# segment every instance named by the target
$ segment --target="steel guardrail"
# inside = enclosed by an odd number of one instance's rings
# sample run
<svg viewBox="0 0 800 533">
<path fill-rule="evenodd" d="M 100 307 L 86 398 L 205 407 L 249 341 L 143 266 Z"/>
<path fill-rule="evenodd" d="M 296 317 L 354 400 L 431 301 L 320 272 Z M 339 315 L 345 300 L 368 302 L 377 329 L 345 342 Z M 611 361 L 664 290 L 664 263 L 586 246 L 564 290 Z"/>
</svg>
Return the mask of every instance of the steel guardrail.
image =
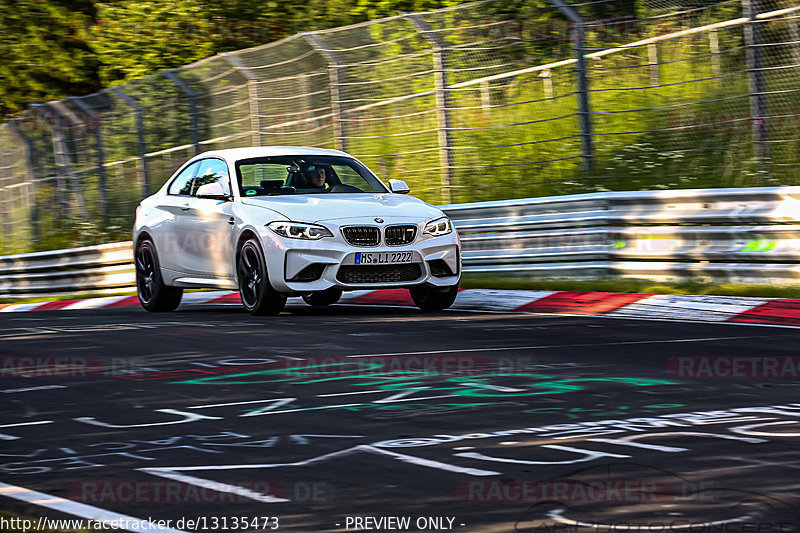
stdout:
<svg viewBox="0 0 800 533">
<path fill-rule="evenodd" d="M 795 283 L 800 281 L 800 187 L 766 187 L 762 188 L 611 192 L 440 206 L 451 219 L 462 237 L 464 273 L 559 279 L 634 278 L 667 281 L 689 279 L 708 282 L 765 283 Z M 134 289 L 131 241 L 94 246 L 0 257 L 0 297 L 11 297 Z"/>
</svg>

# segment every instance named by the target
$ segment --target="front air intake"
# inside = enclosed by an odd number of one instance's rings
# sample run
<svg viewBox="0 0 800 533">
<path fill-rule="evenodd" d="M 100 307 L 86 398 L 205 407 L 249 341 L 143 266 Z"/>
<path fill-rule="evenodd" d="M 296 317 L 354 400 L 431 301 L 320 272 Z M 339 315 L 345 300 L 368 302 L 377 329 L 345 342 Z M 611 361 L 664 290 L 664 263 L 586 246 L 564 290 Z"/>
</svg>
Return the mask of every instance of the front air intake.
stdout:
<svg viewBox="0 0 800 533">
<path fill-rule="evenodd" d="M 345 239 L 349 244 L 356 246 L 377 246 L 380 242 L 380 231 L 378 227 L 372 226 L 351 226 L 342 228 L 342 232 Z"/>
<path fill-rule="evenodd" d="M 392 226 L 386 227 L 384 231 L 385 243 L 393 246 L 410 244 L 414 241 L 417 231 L 417 225 L 398 225 L 396 226 Z"/>
</svg>

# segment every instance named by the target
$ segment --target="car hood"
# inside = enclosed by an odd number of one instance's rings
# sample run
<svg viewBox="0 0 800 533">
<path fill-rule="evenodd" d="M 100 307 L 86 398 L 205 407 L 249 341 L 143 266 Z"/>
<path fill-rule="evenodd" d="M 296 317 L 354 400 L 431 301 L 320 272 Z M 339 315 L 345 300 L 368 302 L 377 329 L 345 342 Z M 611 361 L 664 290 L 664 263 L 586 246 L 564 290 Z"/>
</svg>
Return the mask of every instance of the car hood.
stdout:
<svg viewBox="0 0 800 533">
<path fill-rule="evenodd" d="M 283 215 L 290 220 L 301 222 L 319 222 L 335 220 L 373 218 L 382 218 L 388 221 L 402 219 L 420 221 L 435 218 L 443 214 L 440 210 L 414 197 L 385 193 L 377 194 L 333 194 L 291 195 L 241 198 L 244 205 L 267 208 Z"/>
</svg>

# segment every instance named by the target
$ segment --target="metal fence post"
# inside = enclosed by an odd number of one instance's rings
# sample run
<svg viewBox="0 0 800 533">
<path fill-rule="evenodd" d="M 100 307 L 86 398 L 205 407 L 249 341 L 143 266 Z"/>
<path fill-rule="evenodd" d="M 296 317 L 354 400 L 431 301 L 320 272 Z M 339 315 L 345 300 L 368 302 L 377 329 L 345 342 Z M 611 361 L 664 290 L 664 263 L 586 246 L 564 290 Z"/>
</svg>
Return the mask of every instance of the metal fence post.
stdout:
<svg viewBox="0 0 800 533">
<path fill-rule="evenodd" d="M 49 108 L 44 104 L 32 103 L 30 107 L 31 112 L 37 115 L 52 127 L 51 136 L 51 140 L 54 157 L 56 165 L 56 184 L 55 197 L 57 202 L 62 206 L 67 218 L 71 218 L 71 206 L 69 200 L 69 194 L 67 182 L 67 170 L 65 167 L 65 162 L 62 156 L 64 151 L 63 142 L 63 137 L 61 133 L 60 119 L 53 110 Z M 45 109 L 50 109 L 50 111 L 45 111 Z"/>
<path fill-rule="evenodd" d="M 36 178 L 35 174 L 36 162 L 36 151 L 31 139 L 20 131 L 16 124 L 16 121 L 12 119 L 7 123 L 9 130 L 21 140 L 25 144 L 26 157 L 27 177 L 32 193 L 32 202 L 30 216 L 33 242 L 37 244 L 41 242 L 41 237 L 39 219 L 38 203 L 36 197 Z"/>
<path fill-rule="evenodd" d="M 101 116 L 78 97 L 68 97 L 67 100 L 73 102 L 84 112 L 87 119 L 83 122 L 88 135 L 90 129 L 95 137 L 96 156 L 98 173 L 98 198 L 100 202 L 100 210 L 103 221 L 107 220 L 107 178 L 105 165 L 104 152 L 101 130 Z"/>
<path fill-rule="evenodd" d="M 259 146 L 263 145 L 261 129 L 261 116 L 260 105 L 258 97 L 258 90 L 256 85 L 259 79 L 241 60 L 238 56 L 230 52 L 223 52 L 218 54 L 248 79 L 248 94 L 250 107 L 251 123 L 251 127 L 255 143 Z"/>
<path fill-rule="evenodd" d="M 57 166 L 63 169 L 64 174 L 68 177 L 69 188 L 75 199 L 79 212 L 84 218 L 88 218 L 88 213 L 85 202 L 81 180 L 80 176 L 75 172 L 69 152 L 67 143 L 62 126 L 67 123 L 70 129 L 78 127 L 85 128 L 85 124 L 60 101 L 54 101 L 43 105 L 54 111 L 55 118 L 54 122 L 57 141 L 54 145 Z"/>
<path fill-rule="evenodd" d="M 2 222 L 1 226 L 4 234 L 4 239 L 8 239 L 13 241 L 13 230 L 14 226 L 10 216 L 11 206 L 14 204 L 13 199 L 6 189 L 6 187 L 2 187 L 0 190 L 0 205 L 2 205 L 2 209 L 0 211 L 0 217 L 2 218 Z M 5 155 L 4 151 L 0 146 L 0 166 L 5 170 L 9 169 L 12 166 L 10 164 L 6 165 Z M 6 247 L 4 241 L 2 246 L 0 246 L 0 250 Z"/>
<path fill-rule="evenodd" d="M 433 31 L 428 23 L 417 14 L 405 15 L 422 37 L 430 43 L 433 49 L 435 91 L 438 138 L 440 157 L 440 165 L 442 169 L 442 203 L 450 204 L 452 200 L 451 190 L 452 186 L 453 156 L 449 111 L 450 107 L 447 78 L 447 66 L 445 54 L 446 43 L 440 34 Z"/>
<path fill-rule="evenodd" d="M 174 70 L 166 70 L 161 73 L 176 86 L 186 95 L 188 99 L 190 119 L 190 125 L 192 142 L 194 146 L 195 156 L 201 152 L 197 102 L 198 94 L 193 90 L 182 80 L 175 74 Z"/>
<path fill-rule="evenodd" d="M 576 80 L 578 87 L 578 109 L 581 144 L 584 171 L 588 173 L 592 172 L 594 168 L 594 153 L 592 133 L 592 122 L 589 95 L 589 84 L 584 54 L 585 50 L 585 32 L 583 19 L 573 8 L 562 0 L 548 0 L 575 26 L 572 34 L 573 46 L 576 56 L 577 63 L 576 68 Z"/>
<path fill-rule="evenodd" d="M 312 33 L 304 32 L 300 35 L 328 62 L 332 121 L 335 139 L 335 145 L 338 150 L 346 151 L 347 145 L 345 137 L 346 131 L 342 122 L 343 114 L 341 107 L 340 82 L 339 62 L 336 54 L 330 50 L 326 49 L 324 44 L 318 36 Z"/>
<path fill-rule="evenodd" d="M 137 139 L 138 155 L 141 163 L 140 174 L 143 196 L 146 197 L 150 195 L 149 182 L 149 174 L 146 156 L 146 151 L 145 132 L 142 106 L 126 93 L 119 85 L 110 89 L 116 94 L 130 107 L 134 110 L 137 134 Z"/>
<path fill-rule="evenodd" d="M 758 0 L 743 0 L 743 16 L 749 20 L 744 27 L 747 67 L 749 75 L 749 91 L 751 122 L 758 176 L 758 185 L 765 185 L 770 177 L 769 149 L 767 145 L 769 130 L 767 119 L 766 85 L 765 84 L 761 50 L 762 38 L 761 24 L 756 18 L 759 12 Z"/>
</svg>

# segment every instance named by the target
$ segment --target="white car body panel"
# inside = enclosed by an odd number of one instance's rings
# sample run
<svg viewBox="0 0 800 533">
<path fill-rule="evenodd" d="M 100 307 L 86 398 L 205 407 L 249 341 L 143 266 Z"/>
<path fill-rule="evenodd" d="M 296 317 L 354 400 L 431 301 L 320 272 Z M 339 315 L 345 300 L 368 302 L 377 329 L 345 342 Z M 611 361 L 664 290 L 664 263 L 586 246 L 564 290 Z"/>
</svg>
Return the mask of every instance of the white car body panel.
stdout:
<svg viewBox="0 0 800 533">
<path fill-rule="evenodd" d="M 442 211 L 416 198 L 388 191 L 375 193 L 343 193 L 303 194 L 247 197 L 240 194 L 235 164 L 237 160 L 271 156 L 310 155 L 352 157 L 340 151 L 299 147 L 254 147 L 206 152 L 191 159 L 176 172 L 159 191 L 141 202 L 134 228 L 134 243 L 146 233 L 154 241 L 164 283 L 171 286 L 237 288 L 236 260 L 237 244 L 245 231 L 257 235 L 265 256 L 270 283 L 279 292 L 293 294 L 321 291 L 335 286 L 345 290 L 418 285 L 424 283 L 443 287 L 456 285 L 460 277 L 460 244 L 456 230 L 436 238 L 422 234 L 426 223 L 444 216 Z M 422 274 L 418 279 L 403 282 L 345 283 L 336 278 L 340 265 L 352 264 L 357 252 L 412 252 L 413 262 L 420 263 Z M 195 161 L 210 157 L 222 159 L 228 164 L 232 195 L 228 201 L 166 194 L 174 177 Z M 387 245 L 382 238 L 378 246 L 355 246 L 347 242 L 342 232 L 342 227 L 359 225 L 379 227 L 382 237 L 385 227 L 397 224 L 412 224 L 417 226 L 416 238 L 408 245 Z M 311 241 L 281 237 L 265 225 L 275 221 L 288 221 L 320 224 L 329 229 L 334 236 Z M 289 281 L 307 266 L 315 263 L 326 265 L 319 279 L 312 281 Z M 427 261 L 442 259 L 455 275 L 433 276 Z"/>
</svg>

